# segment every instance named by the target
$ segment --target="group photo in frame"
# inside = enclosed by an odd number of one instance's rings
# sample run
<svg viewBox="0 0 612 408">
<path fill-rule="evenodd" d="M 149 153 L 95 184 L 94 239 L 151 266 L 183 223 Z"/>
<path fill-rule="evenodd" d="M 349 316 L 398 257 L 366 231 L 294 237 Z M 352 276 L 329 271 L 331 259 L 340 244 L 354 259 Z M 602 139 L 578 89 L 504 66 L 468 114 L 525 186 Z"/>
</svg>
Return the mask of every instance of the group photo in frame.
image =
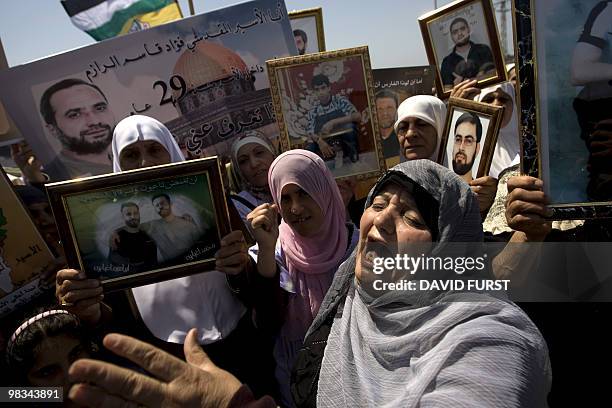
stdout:
<svg viewBox="0 0 612 408">
<path fill-rule="evenodd" d="M 385 161 L 382 151 L 374 98 L 372 73 L 367 46 L 295 57 L 291 57 L 267 61 L 273 102 L 280 131 L 280 143 L 282 152 L 293 149 L 306 149 L 314 152 L 324 159 L 326 164 L 336 178 L 355 176 L 362 178 L 376 177 L 386 170 Z"/>
<path fill-rule="evenodd" d="M 69 266 L 83 270 L 88 277 L 100 279 L 106 291 L 128 288 L 175 278 L 214 268 L 215 254 L 220 247 L 220 238 L 230 232 L 230 220 L 217 158 L 213 157 L 82 179 L 48 184 L 46 186 L 65 251 Z"/>
<path fill-rule="evenodd" d="M 313 8 L 288 12 L 288 15 L 298 51 L 298 55 L 302 55 L 326 51 L 323 23 L 322 7 Z"/>
<path fill-rule="evenodd" d="M 438 163 L 452 170 L 467 182 L 488 175 L 503 115 L 503 108 L 464 99 L 451 97 L 449 100 L 447 117 L 444 131 L 442 137 Z"/>
<path fill-rule="evenodd" d="M 545 2 L 532 2 L 528 0 L 515 0 L 513 4 L 515 13 L 517 62 L 521 101 L 522 169 L 524 173 L 542 179 L 552 212 L 551 220 L 605 218 L 612 217 L 612 148 L 612 86 L 609 72 L 612 67 L 609 52 L 610 5 L 596 0 L 553 0 Z"/>
<path fill-rule="evenodd" d="M 450 96 L 450 92 L 454 86 L 465 80 L 477 78 L 479 87 L 486 87 L 496 83 L 505 81 L 507 77 L 502 51 L 498 34 L 491 0 L 458 0 L 419 17 L 419 23 L 429 63 L 436 67 L 436 86 L 438 96 L 443 99 Z"/>
</svg>

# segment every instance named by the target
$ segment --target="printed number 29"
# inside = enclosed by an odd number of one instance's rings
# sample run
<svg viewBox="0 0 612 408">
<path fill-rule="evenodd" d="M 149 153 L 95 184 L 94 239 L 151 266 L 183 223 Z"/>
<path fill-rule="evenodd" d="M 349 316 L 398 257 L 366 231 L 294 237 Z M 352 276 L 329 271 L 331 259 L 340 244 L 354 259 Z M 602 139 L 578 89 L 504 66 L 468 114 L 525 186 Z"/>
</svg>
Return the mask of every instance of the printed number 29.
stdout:
<svg viewBox="0 0 612 408">
<path fill-rule="evenodd" d="M 153 84 L 153 90 L 158 86 L 160 86 L 162 90 L 162 96 L 160 102 L 160 106 L 169 103 L 175 103 L 185 95 L 186 91 L 186 84 L 183 78 L 179 75 L 173 75 L 169 81 L 169 85 L 171 89 L 176 91 L 180 91 L 180 95 L 174 100 L 172 96 L 172 92 L 168 92 L 168 84 L 161 80 L 157 81 Z"/>
</svg>

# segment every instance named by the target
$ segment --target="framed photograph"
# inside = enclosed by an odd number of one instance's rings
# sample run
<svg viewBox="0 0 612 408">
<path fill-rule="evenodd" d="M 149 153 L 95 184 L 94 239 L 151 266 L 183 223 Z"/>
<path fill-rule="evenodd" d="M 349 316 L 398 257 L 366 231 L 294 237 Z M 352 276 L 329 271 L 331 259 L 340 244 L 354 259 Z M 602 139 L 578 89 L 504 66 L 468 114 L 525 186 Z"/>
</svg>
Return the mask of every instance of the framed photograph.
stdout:
<svg viewBox="0 0 612 408">
<path fill-rule="evenodd" d="M 322 52 L 326 50 L 323 25 L 322 7 L 289 12 L 288 15 L 298 51 L 298 55 L 305 55 L 305 54 Z"/>
<path fill-rule="evenodd" d="M 0 166 L 0 318 L 18 309 L 49 290 L 43 283 L 45 279 L 54 276 L 48 274 L 55 272 L 54 265 L 54 257 L 29 214 L 14 190 L 13 186 L 3 169 Z"/>
<path fill-rule="evenodd" d="M 451 97 L 449 101 L 447 119 L 441 143 L 441 147 L 437 162 L 452 170 L 468 183 L 474 179 L 485 176 L 489 173 L 495 145 L 501 124 L 503 113 L 503 108 L 464 99 Z"/>
<path fill-rule="evenodd" d="M 609 28 L 611 22 L 612 4 L 593 0 L 559 0 L 543 1 L 515 0 L 513 4 L 515 13 L 516 35 L 515 42 L 520 90 L 522 154 L 522 172 L 542 179 L 553 210 L 552 219 L 612 218 L 612 151 L 609 147 L 612 142 L 612 78 L 609 74 L 612 64 L 608 53 L 610 45 Z"/>
<path fill-rule="evenodd" d="M 404 100 L 412 96 L 423 94 L 431 95 L 435 92 L 434 83 L 435 68 L 431 66 L 408 67 L 379 69 L 372 70 L 374 82 L 375 102 L 383 152 L 387 168 L 393 167 L 400 162 L 401 153 L 398 139 L 393 126 L 397 117 L 397 108 Z"/>
<path fill-rule="evenodd" d="M 87 276 L 101 279 L 104 289 L 110 291 L 171 279 L 214 268 L 214 254 L 220 247 L 220 238 L 230 232 L 230 220 L 217 158 L 213 157 L 64 182 L 46 185 L 69 265 L 84 270 Z"/>
<path fill-rule="evenodd" d="M 467 79 L 478 79 L 479 86 L 484 87 L 500 82 L 505 81 L 507 77 L 493 10 L 490 0 L 458 0 L 419 17 L 419 22 L 429 63 L 436 67 L 436 81 L 437 93 L 440 98 L 447 98 L 453 86 Z"/>
<path fill-rule="evenodd" d="M 267 61 L 273 102 L 280 131 L 279 137 L 282 151 L 299 148 L 313 151 L 322 157 L 336 178 L 355 176 L 362 178 L 374 177 L 381 174 L 386 168 L 379 135 L 372 82 L 373 82 L 367 46 L 349 49 L 271 60 Z"/>
</svg>

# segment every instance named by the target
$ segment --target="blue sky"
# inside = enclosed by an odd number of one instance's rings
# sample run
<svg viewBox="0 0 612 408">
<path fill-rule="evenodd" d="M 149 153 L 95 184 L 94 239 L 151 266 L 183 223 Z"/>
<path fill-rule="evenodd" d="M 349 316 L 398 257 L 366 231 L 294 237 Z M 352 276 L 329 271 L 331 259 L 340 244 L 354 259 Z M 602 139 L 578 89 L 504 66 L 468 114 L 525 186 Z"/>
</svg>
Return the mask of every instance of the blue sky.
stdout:
<svg viewBox="0 0 612 408">
<path fill-rule="evenodd" d="M 339 0 L 319 0 L 315 1 L 295 0 L 285 0 L 288 11 L 321 6 L 323 10 L 326 45 L 328 50 L 365 45 L 369 46 L 373 68 L 425 65 L 427 61 L 421 35 L 417 21 L 418 16 L 434 9 L 434 0 L 375 0 L 371 1 Z M 9 65 L 14 66 L 51 55 L 94 43 L 93 39 L 72 25 L 59 0 L 19 0 L 3 2 L 3 10 L 0 14 L 0 34 Z M 233 0 L 193 0 L 196 14 L 242 2 Z M 188 0 L 178 0 L 185 16 L 189 14 Z M 438 0 L 438 6 L 449 3 L 449 0 Z"/>
</svg>

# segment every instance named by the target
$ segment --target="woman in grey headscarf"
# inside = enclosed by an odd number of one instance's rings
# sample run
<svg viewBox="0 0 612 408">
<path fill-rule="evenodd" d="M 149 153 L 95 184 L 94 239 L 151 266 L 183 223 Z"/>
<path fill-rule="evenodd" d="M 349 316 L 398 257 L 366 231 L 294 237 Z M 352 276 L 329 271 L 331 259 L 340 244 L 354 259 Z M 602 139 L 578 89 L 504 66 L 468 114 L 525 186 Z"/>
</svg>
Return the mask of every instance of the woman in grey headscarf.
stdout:
<svg viewBox="0 0 612 408">
<path fill-rule="evenodd" d="M 550 387 L 550 368 L 546 344 L 538 330 L 524 313 L 512 303 L 485 294 L 445 291 L 391 291 L 374 293 L 372 280 L 385 275 L 373 275 L 371 261 L 386 251 L 377 249 L 395 240 L 399 253 L 409 252 L 408 243 L 433 241 L 429 255 L 435 254 L 450 242 L 476 243 L 483 240 L 477 201 L 467 185 L 453 173 L 425 159 L 399 164 L 381 178 L 369 194 L 360 227 L 361 235 L 358 249 L 339 269 L 316 318 L 310 328 L 293 372 L 292 390 L 296 406 L 344 407 L 349 406 L 403 406 L 539 407 L 546 405 L 546 397 Z"/>
<path fill-rule="evenodd" d="M 428 160 L 415 160 L 396 166 L 379 180 L 370 193 L 361 223 L 360 242 L 355 252 L 341 265 L 310 329 L 292 374 L 292 392 L 296 406 L 347 407 L 361 406 L 426 407 L 468 406 L 473 407 L 545 407 L 551 379 L 547 348 L 539 331 L 522 311 L 513 304 L 486 294 L 435 290 L 375 292 L 372 278 L 377 257 L 391 257 L 395 253 L 414 253 L 415 242 L 426 254 L 438 255 L 453 242 L 471 250 L 462 255 L 476 255 L 482 236 L 477 200 L 466 184 L 451 171 Z M 86 384 L 77 384 L 69 395 L 78 401 L 87 402 L 104 397 L 106 401 L 145 403 L 163 400 L 167 402 L 198 401 L 199 406 L 243 406 L 276 407 L 269 397 L 253 405 L 253 397 L 245 386 L 212 364 L 195 342 L 196 332 L 191 330 L 185 343 L 185 352 L 188 363 L 183 363 L 135 339 L 114 335 L 104 341 L 111 350 L 139 363 L 159 380 L 90 360 L 75 363 L 71 368 L 73 382 L 95 384 L 95 392 Z M 120 386 L 128 377 L 131 382 L 133 391 Z M 397 282 L 393 273 L 377 275 Z"/>
</svg>

